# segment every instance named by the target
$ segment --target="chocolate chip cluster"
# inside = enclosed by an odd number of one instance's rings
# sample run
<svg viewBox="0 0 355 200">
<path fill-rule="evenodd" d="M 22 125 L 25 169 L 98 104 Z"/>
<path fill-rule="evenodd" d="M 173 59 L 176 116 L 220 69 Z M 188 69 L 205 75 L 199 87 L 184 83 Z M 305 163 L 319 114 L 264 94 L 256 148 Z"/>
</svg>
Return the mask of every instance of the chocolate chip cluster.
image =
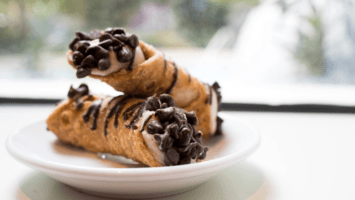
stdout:
<svg viewBox="0 0 355 200">
<path fill-rule="evenodd" d="M 79 98 L 89 94 L 89 89 L 87 85 L 86 84 L 82 84 L 76 89 L 71 86 L 68 93 L 68 97 L 71 98 Z"/>
<path fill-rule="evenodd" d="M 75 99 L 76 103 L 76 109 L 81 109 L 83 106 L 83 102 L 82 97 L 89 95 L 89 89 L 87 85 L 86 84 L 82 84 L 76 89 L 71 86 L 68 93 L 68 98 Z"/>
<path fill-rule="evenodd" d="M 134 34 L 127 36 L 124 29 L 120 28 L 108 28 L 102 32 L 98 30 L 91 31 L 90 33 L 76 32 L 76 36 L 72 42 L 70 43 L 69 47 L 73 52 L 73 63 L 77 68 L 77 77 L 82 78 L 87 76 L 91 74 L 91 69 L 96 68 L 102 71 L 107 70 L 111 66 L 111 62 L 109 58 L 110 54 L 110 51 L 114 51 L 116 55 L 118 61 L 122 63 L 130 62 L 129 68 L 127 69 L 131 71 L 135 55 L 135 48 L 139 45 L 138 37 Z M 98 44 L 94 45 L 89 42 L 96 39 L 100 40 Z"/>
<path fill-rule="evenodd" d="M 171 96 L 166 94 L 162 94 L 159 99 L 156 97 L 149 97 L 147 100 L 146 109 L 148 110 L 155 111 L 155 115 L 159 120 L 150 121 L 147 126 L 147 132 L 154 135 L 155 140 L 159 141 L 159 149 L 164 152 L 164 164 L 167 166 L 185 164 L 191 163 L 191 159 L 205 159 L 208 148 L 203 146 L 201 139 L 202 134 L 200 131 L 196 132 L 194 126 L 198 124 L 198 120 L 194 111 L 188 112 L 175 106 L 175 102 Z"/>
</svg>

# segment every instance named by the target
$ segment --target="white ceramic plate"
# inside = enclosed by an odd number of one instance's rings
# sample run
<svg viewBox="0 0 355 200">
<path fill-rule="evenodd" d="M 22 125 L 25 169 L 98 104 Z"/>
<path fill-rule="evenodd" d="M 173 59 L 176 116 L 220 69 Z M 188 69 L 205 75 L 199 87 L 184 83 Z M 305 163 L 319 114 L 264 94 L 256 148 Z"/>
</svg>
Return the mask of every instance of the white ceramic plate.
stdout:
<svg viewBox="0 0 355 200">
<path fill-rule="evenodd" d="M 9 136 L 6 143 L 7 148 L 11 155 L 23 163 L 33 168 L 45 173 L 49 176 L 61 182 L 87 193 L 101 196 L 121 198 L 146 198 L 167 196 L 187 191 L 196 187 L 210 179 L 227 168 L 245 159 L 253 153 L 259 145 L 260 141 L 260 137 L 257 131 L 251 126 L 240 120 L 223 113 L 219 114 L 224 120 L 223 127 L 223 135 L 212 138 L 207 145 L 210 149 L 204 162 L 178 166 L 162 167 L 153 168 L 145 167 L 127 159 L 105 155 L 92 153 L 85 150 L 61 143 L 56 139 L 55 135 L 46 130 L 46 125 L 44 121 L 30 124 L 21 128 Z M 111 159 L 101 159 L 105 156 Z"/>
</svg>

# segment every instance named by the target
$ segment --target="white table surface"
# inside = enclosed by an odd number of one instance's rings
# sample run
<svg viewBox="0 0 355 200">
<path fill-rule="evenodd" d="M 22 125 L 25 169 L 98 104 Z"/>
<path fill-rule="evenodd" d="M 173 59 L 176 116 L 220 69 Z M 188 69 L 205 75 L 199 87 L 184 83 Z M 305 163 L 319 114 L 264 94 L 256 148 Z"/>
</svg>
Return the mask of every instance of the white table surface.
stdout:
<svg viewBox="0 0 355 200">
<path fill-rule="evenodd" d="M 355 199 L 355 194 L 353 190 L 355 186 L 355 139 L 355 115 L 347 114 L 272 113 L 248 112 L 228 112 L 234 116 L 240 118 L 253 124 L 261 133 L 262 138 L 261 147 L 250 157 L 241 163 L 230 168 L 198 188 L 189 192 L 168 198 L 169 199 L 276 199 L 282 200 L 299 199 Z M 1 129 L 0 142 L 3 144 L 0 149 L 0 153 L 2 160 L 0 175 L 0 199 L 13 200 L 11 199 L 55 200 L 80 199 L 97 200 L 105 199 L 81 193 L 48 177 L 44 174 L 20 163 L 8 154 L 4 145 L 8 134 L 25 124 L 45 118 L 52 110 L 54 106 L 30 106 L 0 105 L 0 125 Z"/>
</svg>

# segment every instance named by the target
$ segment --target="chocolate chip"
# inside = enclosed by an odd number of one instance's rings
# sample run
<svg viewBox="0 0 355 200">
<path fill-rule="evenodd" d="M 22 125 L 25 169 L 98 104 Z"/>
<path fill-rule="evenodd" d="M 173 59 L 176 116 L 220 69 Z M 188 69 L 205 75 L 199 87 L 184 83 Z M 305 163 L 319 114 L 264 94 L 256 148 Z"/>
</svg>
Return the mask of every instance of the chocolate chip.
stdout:
<svg viewBox="0 0 355 200">
<path fill-rule="evenodd" d="M 164 133 L 164 129 L 162 125 L 159 121 L 155 120 L 154 120 L 150 122 L 149 122 L 147 126 L 147 132 L 150 134 Z"/>
<path fill-rule="evenodd" d="M 125 35 L 121 34 L 114 34 L 116 35 L 112 35 L 120 41 L 124 43 L 128 42 L 127 41 L 127 37 Z"/>
<path fill-rule="evenodd" d="M 189 145 L 185 147 L 181 147 L 175 149 L 180 153 L 190 153 L 188 151 L 190 150 L 190 146 Z"/>
<path fill-rule="evenodd" d="M 222 98 L 220 88 L 221 88 L 217 82 L 215 82 L 212 86 L 212 87 L 215 91 L 217 95 L 217 99 L 219 108 L 220 111 L 221 100 Z"/>
<path fill-rule="evenodd" d="M 218 83 L 219 82 L 215 82 L 212 86 L 215 90 L 217 90 L 221 88 Z"/>
<path fill-rule="evenodd" d="M 155 116 L 159 116 L 157 117 L 161 120 L 159 121 L 165 122 L 169 120 L 175 112 L 175 109 L 172 107 L 168 107 L 163 109 L 158 109 L 155 114 Z"/>
<path fill-rule="evenodd" d="M 199 131 L 193 135 L 193 137 L 195 140 L 196 141 L 201 143 L 202 141 L 201 142 L 202 133 L 203 132 Z"/>
<path fill-rule="evenodd" d="M 175 123 L 171 124 L 169 124 L 166 128 L 168 131 L 171 137 L 175 139 L 179 139 L 179 128 L 177 124 Z"/>
<path fill-rule="evenodd" d="M 169 106 L 173 106 L 175 105 L 175 101 L 174 100 L 170 95 L 166 94 L 162 94 L 160 97 L 160 101 L 163 103 L 167 103 L 168 106 L 171 107 Z"/>
<path fill-rule="evenodd" d="M 204 149 L 200 156 L 199 155 L 198 159 L 205 159 L 207 154 L 208 149 L 209 151 L 208 147 L 204 147 Z"/>
<path fill-rule="evenodd" d="M 180 160 L 180 156 L 178 152 L 174 149 L 173 148 L 169 148 L 166 152 L 164 157 L 164 161 L 165 165 L 174 165 L 178 164 L 179 160 Z"/>
<path fill-rule="evenodd" d="M 89 94 L 89 89 L 87 85 L 86 84 L 82 84 L 79 86 L 80 87 L 76 89 L 71 86 L 68 93 L 68 97 L 71 98 L 76 98 L 77 105 L 76 108 L 79 109 L 80 109 L 81 104 L 80 106 L 81 101 L 80 97 L 82 97 Z"/>
<path fill-rule="evenodd" d="M 105 49 L 100 46 L 97 46 L 96 51 L 95 49 L 95 54 L 94 54 L 96 59 L 107 58 L 109 57 L 109 51 Z"/>
<path fill-rule="evenodd" d="M 172 164 L 169 158 L 168 158 L 166 153 L 164 153 L 164 165 L 167 166 L 171 166 Z"/>
<path fill-rule="evenodd" d="M 181 151 L 186 154 L 188 154 L 192 159 L 193 157 L 196 153 L 196 149 L 195 149 L 198 144 L 197 142 L 193 142 L 189 143 L 185 148 L 180 148 L 179 151 Z"/>
<path fill-rule="evenodd" d="M 85 84 L 84 83 L 80 85 L 78 89 L 77 89 L 79 94 L 83 95 L 87 95 L 89 92 L 89 87 Z"/>
<path fill-rule="evenodd" d="M 191 163 L 191 159 L 188 155 L 182 154 L 180 154 L 180 159 L 178 163 L 178 165 L 190 164 Z"/>
<path fill-rule="evenodd" d="M 160 150 L 165 152 L 166 150 L 167 149 L 172 147 L 174 142 L 174 139 L 170 137 L 169 133 L 165 132 L 165 133 L 161 135 L 157 134 L 154 135 L 154 138 L 159 142 L 160 142 L 159 148 Z M 161 139 L 158 139 L 159 138 Z"/>
<path fill-rule="evenodd" d="M 125 30 L 122 28 L 113 28 L 112 33 L 111 31 L 112 35 L 119 34 L 125 34 Z"/>
<path fill-rule="evenodd" d="M 84 58 L 84 56 L 81 52 L 77 51 L 75 51 L 72 56 L 73 58 L 73 64 L 76 65 L 80 65 Z"/>
<path fill-rule="evenodd" d="M 179 125 L 180 126 L 184 125 L 182 124 L 187 124 L 187 120 L 185 115 L 179 112 L 181 112 L 181 109 L 184 113 L 185 111 L 180 108 L 176 108 L 176 111 L 173 116 L 174 121 L 176 121 Z"/>
<path fill-rule="evenodd" d="M 76 46 L 77 46 L 76 49 L 78 51 L 82 53 L 82 54 L 86 54 L 85 53 L 87 49 L 90 45 L 88 42 L 78 42 Z"/>
<path fill-rule="evenodd" d="M 223 119 L 221 119 L 221 118 L 217 116 L 217 126 L 216 130 L 215 135 L 222 135 L 222 127 Z"/>
<path fill-rule="evenodd" d="M 162 108 L 167 108 L 168 107 L 167 103 L 162 103 L 161 108 L 164 109 Z"/>
<path fill-rule="evenodd" d="M 90 35 L 84 32 L 76 32 L 76 36 L 80 38 L 80 40 L 91 40 L 91 39 Z"/>
<path fill-rule="evenodd" d="M 81 66 L 87 68 L 94 68 L 95 66 L 94 62 L 95 60 L 94 56 L 90 55 L 88 56 L 81 62 Z"/>
<path fill-rule="evenodd" d="M 71 43 L 69 44 L 69 48 L 73 51 L 75 51 L 75 48 L 74 47 L 76 43 L 80 41 L 80 38 L 79 37 L 75 37 Z"/>
<path fill-rule="evenodd" d="M 100 42 L 107 40 L 113 40 L 114 39 L 111 34 L 107 33 L 106 33 L 102 35 L 101 35 L 99 39 L 99 43 Z"/>
<path fill-rule="evenodd" d="M 79 67 L 77 70 L 76 76 L 78 77 L 76 78 L 83 78 L 91 74 L 91 69 L 89 68 Z"/>
<path fill-rule="evenodd" d="M 188 121 L 189 124 L 190 122 L 190 124 L 195 126 L 196 125 L 198 124 L 198 120 L 196 116 L 196 113 L 193 111 L 189 111 L 191 112 L 186 112 L 185 115 Z"/>
<path fill-rule="evenodd" d="M 89 55 L 93 55 L 94 56 L 96 51 L 98 51 L 99 46 L 91 46 L 87 48 L 85 52 L 85 53 Z"/>
<path fill-rule="evenodd" d="M 105 70 L 106 70 L 111 66 L 111 62 L 110 62 L 109 58 L 102 58 L 104 59 L 100 59 L 98 63 L 98 69 L 102 71 Z"/>
<path fill-rule="evenodd" d="M 186 127 L 182 129 L 180 133 L 179 144 L 179 145 L 183 146 L 187 146 L 190 142 L 191 141 L 192 131 L 190 130 Z"/>
<path fill-rule="evenodd" d="M 196 158 L 200 157 L 204 152 L 204 149 L 202 145 L 200 144 L 199 143 L 196 147 Z"/>
<path fill-rule="evenodd" d="M 163 127 L 167 127 L 171 122 L 167 121 L 161 124 L 163 124 Z"/>
<path fill-rule="evenodd" d="M 105 40 L 99 43 L 98 45 L 107 50 L 108 50 L 108 49 L 112 43 L 112 40 L 110 39 L 106 39 L 108 40 Z"/>
<path fill-rule="evenodd" d="M 117 45 L 119 46 L 113 46 L 113 50 L 114 52 L 118 52 L 122 49 L 123 46 Z M 116 57 L 117 57 L 117 53 L 116 53 Z"/>
<path fill-rule="evenodd" d="M 193 159 L 195 159 L 197 155 L 196 146 L 192 148 L 191 148 L 188 155 Z"/>
<path fill-rule="evenodd" d="M 162 137 L 162 142 L 160 148 L 163 150 L 161 151 L 165 151 L 167 149 L 172 147 L 174 142 L 174 138 L 173 140 L 170 136 L 165 136 L 167 137 Z"/>
<path fill-rule="evenodd" d="M 128 45 L 134 49 L 138 46 L 139 42 L 138 41 L 138 37 L 134 34 L 132 34 L 127 40 Z"/>
<path fill-rule="evenodd" d="M 116 52 L 120 51 L 125 44 L 119 40 L 115 38 L 112 39 L 112 44 L 114 47 L 118 47 L 116 48 L 114 48 L 115 53 Z"/>
<path fill-rule="evenodd" d="M 73 98 L 77 93 L 77 92 L 71 85 L 67 96 L 70 98 Z"/>
<path fill-rule="evenodd" d="M 132 51 L 131 51 L 125 47 L 121 47 L 123 48 L 121 50 L 116 52 L 117 60 L 120 62 L 124 63 L 129 61 L 133 58 L 133 54 Z"/>
<path fill-rule="evenodd" d="M 154 111 L 160 108 L 160 104 L 159 100 L 155 97 L 149 97 L 147 100 L 146 109 L 150 111 Z"/>
</svg>

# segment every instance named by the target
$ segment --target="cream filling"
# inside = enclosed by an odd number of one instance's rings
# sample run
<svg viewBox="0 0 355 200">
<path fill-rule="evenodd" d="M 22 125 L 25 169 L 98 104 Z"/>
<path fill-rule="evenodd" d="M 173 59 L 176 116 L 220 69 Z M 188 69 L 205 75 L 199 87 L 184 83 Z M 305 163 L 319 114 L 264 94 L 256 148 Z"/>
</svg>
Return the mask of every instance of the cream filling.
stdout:
<svg viewBox="0 0 355 200">
<path fill-rule="evenodd" d="M 110 58 L 111 65 L 107 70 L 103 70 L 103 71 L 96 68 L 94 68 L 91 70 L 91 74 L 101 76 L 106 76 L 114 72 L 118 71 L 122 69 L 127 69 L 130 63 L 131 62 L 128 62 L 122 63 L 117 60 L 116 53 L 112 51 L 110 51 L 109 60 Z M 133 64 L 133 67 L 142 63 L 145 61 L 145 58 L 143 53 L 140 47 L 138 45 L 135 50 L 135 56 Z M 99 39 L 94 39 L 96 40 L 88 41 L 87 42 L 91 45 L 88 47 L 97 46 L 99 43 Z M 73 56 L 73 52 L 69 54 L 68 55 L 68 60 L 73 61 L 72 54 Z M 129 47 L 126 45 L 127 48 L 131 48 Z M 77 66 L 73 66 L 76 68 L 77 68 Z"/>
<path fill-rule="evenodd" d="M 159 148 L 159 142 L 154 139 L 154 135 L 153 134 L 149 134 L 146 130 L 143 130 L 142 133 L 143 137 L 148 148 L 151 152 L 155 160 L 164 165 L 164 154 Z M 142 117 L 140 121 L 140 127 L 144 126 L 143 125 L 143 122 L 151 115 L 155 113 L 154 111 L 145 111 L 142 115 Z"/>
<path fill-rule="evenodd" d="M 218 104 L 217 95 L 214 89 L 213 88 L 211 89 L 212 93 L 212 99 L 210 107 L 210 123 L 211 135 L 214 135 L 216 131 L 217 125 L 217 120 Z"/>
</svg>

